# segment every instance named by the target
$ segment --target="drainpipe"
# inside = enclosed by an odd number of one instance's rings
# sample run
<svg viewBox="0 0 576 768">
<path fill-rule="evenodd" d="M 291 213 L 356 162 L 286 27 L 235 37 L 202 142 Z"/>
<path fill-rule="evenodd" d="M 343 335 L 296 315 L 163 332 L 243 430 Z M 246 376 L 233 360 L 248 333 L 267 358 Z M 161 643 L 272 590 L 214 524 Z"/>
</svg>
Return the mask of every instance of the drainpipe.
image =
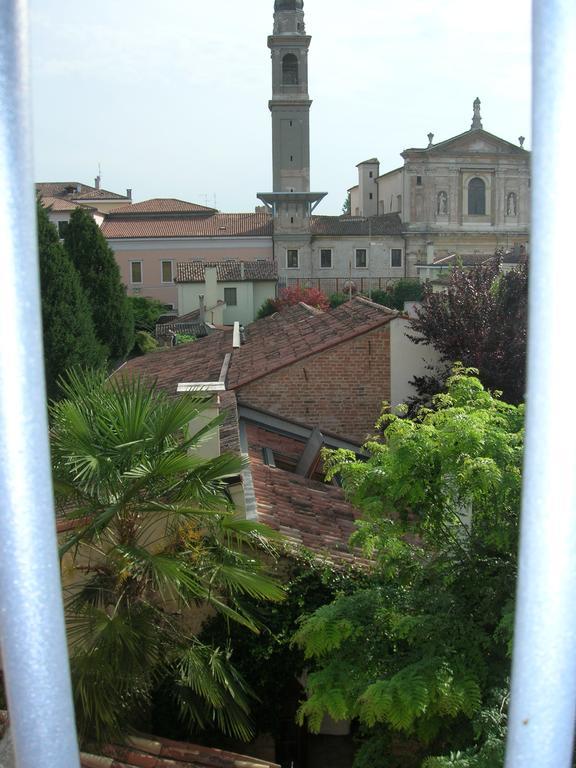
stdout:
<svg viewBox="0 0 576 768">
<path fill-rule="evenodd" d="M 46 768 L 79 768 L 79 761 L 64 622 L 50 464 L 43 356 L 35 206 L 28 104 L 29 82 L 27 11 L 26 0 L 4 0 L 0 4 L 0 220 L 0 304 L 10 320 L 11 331 L 5 334 L 0 349 L 0 639 L 16 768 L 34 768 L 40 763 Z"/>
</svg>

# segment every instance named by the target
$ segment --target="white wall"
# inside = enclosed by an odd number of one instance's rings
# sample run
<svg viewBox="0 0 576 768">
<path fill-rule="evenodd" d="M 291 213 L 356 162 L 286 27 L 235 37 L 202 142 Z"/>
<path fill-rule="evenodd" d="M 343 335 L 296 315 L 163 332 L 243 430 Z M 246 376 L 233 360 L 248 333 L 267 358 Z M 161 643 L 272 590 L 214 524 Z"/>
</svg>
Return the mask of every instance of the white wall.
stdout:
<svg viewBox="0 0 576 768">
<path fill-rule="evenodd" d="M 431 372 L 427 371 L 426 365 L 436 365 L 440 364 L 441 354 L 431 345 L 416 344 L 407 337 L 406 331 L 410 332 L 410 324 L 408 320 L 403 318 L 397 318 L 390 323 L 390 355 L 391 385 L 391 406 L 395 408 L 417 394 L 416 390 L 409 382 L 416 376 L 421 376 Z"/>
<path fill-rule="evenodd" d="M 402 216 L 402 211 L 404 195 L 404 169 L 402 168 L 392 171 L 382 176 L 377 180 L 378 188 L 378 211 L 379 215 L 397 212 Z"/>
</svg>

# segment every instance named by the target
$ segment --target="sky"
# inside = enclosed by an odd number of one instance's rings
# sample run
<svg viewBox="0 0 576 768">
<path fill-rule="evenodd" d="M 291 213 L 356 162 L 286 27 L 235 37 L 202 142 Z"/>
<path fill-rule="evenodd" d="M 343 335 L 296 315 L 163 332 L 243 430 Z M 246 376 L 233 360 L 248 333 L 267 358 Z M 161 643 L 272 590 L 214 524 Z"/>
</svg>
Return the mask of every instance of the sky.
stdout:
<svg viewBox="0 0 576 768">
<path fill-rule="evenodd" d="M 30 0 L 32 96 L 36 181 L 74 181 L 93 184 L 100 165 L 103 188 L 123 194 L 132 187 L 135 202 L 155 197 L 172 197 L 214 206 L 223 211 L 252 211 L 259 202 L 255 195 L 272 189 L 270 97 L 271 69 L 267 38 L 272 30 L 273 0 L 98 0 L 98 4 L 70 0 Z M 375 155 L 381 161 L 381 173 L 402 165 L 402 149 L 427 146 L 430 131 L 438 142 L 470 129 L 473 99 L 480 96 L 484 129 L 515 143 L 522 134 L 530 149 L 530 0 L 435 1 L 427 0 L 305 0 L 307 33 L 312 35 L 309 63 L 309 89 L 311 97 L 311 188 L 329 193 L 317 213 L 339 214 L 348 189 L 357 182 L 356 164 Z"/>
</svg>

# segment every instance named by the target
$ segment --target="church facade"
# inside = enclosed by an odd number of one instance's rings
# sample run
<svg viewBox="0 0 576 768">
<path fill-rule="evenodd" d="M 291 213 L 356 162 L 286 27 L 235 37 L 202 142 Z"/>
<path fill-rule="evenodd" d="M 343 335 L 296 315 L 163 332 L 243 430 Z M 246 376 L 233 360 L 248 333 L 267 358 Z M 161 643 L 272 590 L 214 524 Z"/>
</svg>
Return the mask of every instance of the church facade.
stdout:
<svg viewBox="0 0 576 768">
<path fill-rule="evenodd" d="M 352 287 L 359 290 L 381 287 L 389 281 L 428 274 L 422 267 L 450 257 L 491 257 L 497 249 L 528 253 L 530 210 L 530 153 L 524 149 L 522 136 L 516 145 L 485 131 L 482 124 L 479 99 L 475 99 L 471 129 L 452 138 L 435 144 L 433 134 L 429 134 L 426 148 L 410 148 L 402 152 L 403 166 L 382 174 L 376 157 L 358 164 L 358 184 L 350 189 L 350 216 L 317 216 L 313 212 L 326 193 L 310 191 L 310 110 L 312 102 L 308 92 L 308 59 L 311 37 L 306 34 L 303 0 L 275 0 L 273 33 L 268 39 L 272 62 L 272 97 L 269 103 L 272 117 L 273 192 L 258 195 L 273 217 L 274 258 L 278 267 L 280 286 L 297 283 L 316 285 L 327 293 Z"/>
<path fill-rule="evenodd" d="M 476 99 L 473 106 L 474 112 L 470 130 L 440 143 L 434 143 L 434 134 L 428 134 L 428 147 L 406 149 L 402 154 L 404 165 L 387 173 L 380 174 L 378 160 L 374 158 L 358 165 L 358 184 L 350 189 L 351 211 L 358 216 L 370 216 L 377 212 L 396 211 L 402 220 L 402 229 L 406 244 L 407 269 L 410 275 L 416 276 L 420 265 L 441 260 L 453 255 L 465 259 L 470 256 L 492 256 L 497 249 L 528 252 L 530 216 L 530 153 L 523 148 L 524 139 L 520 136 L 518 144 L 513 144 L 484 130 L 480 110 L 480 100 Z"/>
</svg>

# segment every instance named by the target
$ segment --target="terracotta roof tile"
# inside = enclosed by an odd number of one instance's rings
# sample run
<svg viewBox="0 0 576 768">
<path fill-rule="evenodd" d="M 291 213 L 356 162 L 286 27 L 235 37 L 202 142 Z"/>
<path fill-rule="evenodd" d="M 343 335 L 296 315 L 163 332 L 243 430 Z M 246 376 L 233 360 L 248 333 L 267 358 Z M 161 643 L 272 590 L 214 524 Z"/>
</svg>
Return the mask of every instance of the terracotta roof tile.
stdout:
<svg viewBox="0 0 576 768">
<path fill-rule="evenodd" d="M 101 189 L 99 190 L 92 186 L 72 181 L 66 182 L 58 182 L 36 183 L 36 191 L 43 197 L 50 196 L 75 200 L 105 199 L 125 201 L 129 199 L 127 196 Z"/>
<path fill-rule="evenodd" d="M 217 213 L 216 209 L 198 204 L 171 198 L 156 198 L 129 205 L 122 206 L 108 212 L 108 216 L 134 216 L 146 214 L 179 214 L 183 213 L 200 214 L 210 214 Z"/>
<path fill-rule="evenodd" d="M 256 500 L 258 520 L 283 534 L 295 545 L 304 547 L 324 557 L 338 561 L 363 562 L 362 556 L 350 549 L 348 542 L 355 529 L 355 521 L 359 516 L 359 512 L 345 500 L 343 492 L 339 487 L 313 480 L 279 468 L 267 466 L 264 462 L 262 448 L 271 448 L 275 455 L 298 460 L 304 451 L 305 443 L 253 424 L 246 423 L 246 433 L 249 447 L 250 467 Z"/>
<path fill-rule="evenodd" d="M 64 212 L 73 211 L 77 208 L 83 208 L 87 210 L 96 210 L 87 205 L 82 205 L 71 201 L 67 199 L 60 198 L 49 196 L 42 196 L 42 204 L 45 208 L 55 212 Z"/>
<path fill-rule="evenodd" d="M 238 213 L 224 214 L 217 213 L 212 215 L 176 216 L 159 216 L 141 217 L 117 216 L 107 217 L 101 230 L 107 239 L 124 239 L 128 238 L 215 237 L 221 238 L 240 237 L 272 237 L 273 227 L 271 215 L 264 213 Z"/>
<path fill-rule="evenodd" d="M 217 381 L 226 352 L 232 352 L 227 381 L 227 389 L 238 389 L 247 383 L 293 363 L 386 324 L 399 314 L 360 296 L 334 309 L 321 313 L 301 304 L 246 326 L 245 341 L 239 349 L 232 350 L 232 330 L 217 330 L 194 343 L 154 352 L 131 360 L 114 375 L 140 375 L 157 380 L 158 384 L 172 393 L 176 392 L 177 385 L 182 382 Z"/>
<path fill-rule="evenodd" d="M 205 282 L 205 267 L 216 267 L 218 282 L 263 281 L 275 281 L 278 276 L 277 265 L 271 261 L 258 260 L 245 262 L 231 261 L 204 263 L 199 261 L 178 263 L 176 282 L 182 283 L 195 282 Z"/>
<path fill-rule="evenodd" d="M 327 235 L 353 236 L 386 235 L 402 235 L 402 223 L 399 214 L 393 213 L 368 218 L 351 216 L 312 216 L 312 234 L 316 236 Z"/>
</svg>

